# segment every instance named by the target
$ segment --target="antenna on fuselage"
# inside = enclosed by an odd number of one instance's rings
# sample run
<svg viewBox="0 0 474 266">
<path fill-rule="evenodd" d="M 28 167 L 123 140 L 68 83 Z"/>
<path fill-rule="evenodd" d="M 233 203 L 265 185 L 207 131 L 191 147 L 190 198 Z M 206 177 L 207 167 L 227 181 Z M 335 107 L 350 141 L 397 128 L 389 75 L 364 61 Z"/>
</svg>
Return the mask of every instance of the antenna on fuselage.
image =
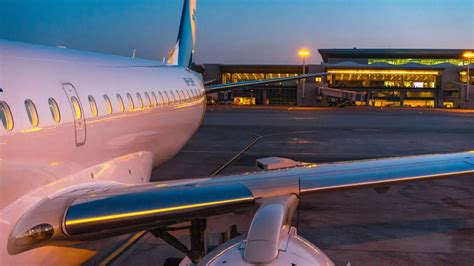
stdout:
<svg viewBox="0 0 474 266">
<path fill-rule="evenodd" d="M 133 48 L 132 54 L 132 58 L 135 58 L 136 54 L 136 48 Z"/>
</svg>

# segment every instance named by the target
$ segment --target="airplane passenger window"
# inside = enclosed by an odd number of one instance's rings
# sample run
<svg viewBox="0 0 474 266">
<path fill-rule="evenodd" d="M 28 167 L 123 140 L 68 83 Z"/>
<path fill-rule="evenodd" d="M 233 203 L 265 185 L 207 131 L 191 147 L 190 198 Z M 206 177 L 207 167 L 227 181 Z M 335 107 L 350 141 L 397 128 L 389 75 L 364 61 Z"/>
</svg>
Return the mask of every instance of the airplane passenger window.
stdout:
<svg viewBox="0 0 474 266">
<path fill-rule="evenodd" d="M 179 92 L 177 91 L 179 90 L 175 90 L 178 98 L 179 103 L 181 103 L 181 96 Z"/>
<path fill-rule="evenodd" d="M 196 98 L 196 96 L 195 91 L 191 89 L 192 98 Z"/>
<path fill-rule="evenodd" d="M 170 103 L 170 99 L 168 94 L 165 90 L 164 92 L 166 97 L 167 102 L 167 106 L 168 105 L 172 104 Z"/>
<path fill-rule="evenodd" d="M 2 101 L 0 101 L 0 119 L 2 123 L 4 128 L 9 131 L 10 131 L 13 129 L 14 123 L 12 114 L 10 109 L 7 103 Z"/>
<path fill-rule="evenodd" d="M 113 112 L 112 105 L 110 99 L 107 95 L 104 94 L 103 97 L 105 101 L 106 105 L 106 109 L 108 114 L 112 114 Z"/>
<path fill-rule="evenodd" d="M 150 108 L 151 106 L 151 100 L 149 95 L 146 91 L 144 94 L 145 95 L 146 103 L 146 107 Z"/>
<path fill-rule="evenodd" d="M 189 90 L 186 89 L 186 92 L 188 96 L 188 99 L 192 99 L 191 94 L 190 95 Z"/>
<path fill-rule="evenodd" d="M 124 112 L 125 110 L 125 106 L 122 98 L 120 94 L 116 94 L 116 96 L 119 107 L 120 112 Z"/>
<path fill-rule="evenodd" d="M 180 90 L 182 96 L 183 102 L 186 102 L 187 100 L 186 96 L 183 90 Z"/>
<path fill-rule="evenodd" d="M 156 108 L 158 105 L 156 94 L 153 92 L 151 92 L 151 96 L 153 104 L 153 108 Z"/>
<path fill-rule="evenodd" d="M 141 110 L 143 107 L 143 101 L 141 96 L 140 93 L 136 93 L 138 101 L 139 107 Z"/>
<path fill-rule="evenodd" d="M 53 120 L 55 123 L 59 123 L 61 119 L 60 110 L 57 103 L 53 98 L 49 98 L 48 101 L 49 106 Z"/>
<path fill-rule="evenodd" d="M 172 90 L 170 90 L 170 92 L 172 96 L 172 101 L 173 99 L 172 104 L 175 104 L 176 100 L 176 98 Z"/>
<path fill-rule="evenodd" d="M 127 92 L 128 103 L 129 101 L 129 106 L 128 111 L 133 111 L 135 108 L 134 102 L 132 97 L 129 92 L 128 94 Z"/>
<path fill-rule="evenodd" d="M 71 99 L 71 101 L 74 113 L 75 119 L 76 120 L 78 120 L 82 118 L 82 110 L 78 99 L 74 96 L 72 96 Z"/>
<path fill-rule="evenodd" d="M 89 95 L 88 98 L 90 106 L 91 115 L 94 117 L 98 115 L 98 110 L 95 99 L 94 100 L 93 96 Z"/>
<path fill-rule="evenodd" d="M 159 96 L 161 105 L 162 108 L 165 104 L 165 99 L 163 97 L 162 93 L 160 91 L 158 92 Z"/>
<path fill-rule="evenodd" d="M 26 100 L 25 101 L 25 105 L 28 116 L 30 122 L 33 127 L 37 127 L 39 123 L 39 119 L 38 115 L 37 110 L 33 102 L 29 99 L 28 99 Z"/>
</svg>

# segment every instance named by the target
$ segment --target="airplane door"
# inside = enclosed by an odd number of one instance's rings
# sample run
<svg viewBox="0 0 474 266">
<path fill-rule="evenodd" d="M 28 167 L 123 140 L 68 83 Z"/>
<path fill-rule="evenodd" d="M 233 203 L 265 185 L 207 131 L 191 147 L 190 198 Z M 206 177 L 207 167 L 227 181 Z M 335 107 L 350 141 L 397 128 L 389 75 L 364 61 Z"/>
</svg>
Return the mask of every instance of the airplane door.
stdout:
<svg viewBox="0 0 474 266">
<path fill-rule="evenodd" d="M 68 83 L 64 83 L 62 86 L 65 93 L 67 97 L 71 107 L 72 113 L 74 117 L 75 134 L 75 138 L 76 146 L 81 146 L 85 144 L 86 140 L 86 123 L 83 109 L 76 90 L 72 84 Z"/>
</svg>

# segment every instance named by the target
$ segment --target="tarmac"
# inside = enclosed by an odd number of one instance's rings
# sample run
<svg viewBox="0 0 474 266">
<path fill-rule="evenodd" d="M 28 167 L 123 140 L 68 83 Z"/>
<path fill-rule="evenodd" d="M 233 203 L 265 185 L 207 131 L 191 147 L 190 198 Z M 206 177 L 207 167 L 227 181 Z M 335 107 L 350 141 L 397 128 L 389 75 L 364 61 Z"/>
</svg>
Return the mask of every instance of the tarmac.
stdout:
<svg viewBox="0 0 474 266">
<path fill-rule="evenodd" d="M 258 138 L 254 144 L 223 169 L 220 175 L 257 171 L 255 160 L 262 157 L 277 156 L 308 162 L 328 162 L 435 153 L 444 153 L 474 150 L 474 111 L 450 111 L 426 109 L 318 108 L 301 109 L 288 107 L 268 108 L 243 108 L 210 106 L 201 127 L 178 155 L 153 171 L 152 181 L 208 176 Z M 298 210 L 296 226 L 300 234 L 321 249 L 338 265 L 474 265 L 474 176 L 420 182 L 393 186 L 386 194 L 380 194 L 369 188 L 321 193 L 303 197 Z M 167 256 L 184 256 L 147 232 L 113 261 L 112 265 L 162 265 Z"/>
</svg>

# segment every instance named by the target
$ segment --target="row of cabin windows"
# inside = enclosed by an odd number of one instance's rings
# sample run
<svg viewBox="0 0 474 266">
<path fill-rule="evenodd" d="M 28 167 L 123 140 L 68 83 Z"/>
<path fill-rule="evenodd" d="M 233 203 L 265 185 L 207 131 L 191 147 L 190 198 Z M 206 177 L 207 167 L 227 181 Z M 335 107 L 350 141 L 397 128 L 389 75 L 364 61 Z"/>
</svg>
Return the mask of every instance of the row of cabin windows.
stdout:
<svg viewBox="0 0 474 266">
<path fill-rule="evenodd" d="M 169 95 L 167 91 L 162 92 L 158 91 L 158 98 L 154 91 L 150 93 L 146 92 L 144 94 L 144 101 L 140 93 L 136 93 L 136 96 L 138 103 L 137 109 L 162 107 L 166 105 L 168 106 L 194 99 L 200 96 L 198 89 L 185 90 L 187 94 L 182 90 L 175 90 L 176 94 L 171 90 Z M 13 116 L 10 108 L 6 102 L 0 100 L 0 119 L 5 129 L 9 131 L 13 130 L 14 124 Z M 37 127 L 39 124 L 39 116 L 35 105 L 32 100 L 28 99 L 24 102 L 29 121 L 33 127 Z M 126 96 L 128 101 L 128 109 L 126 109 L 124 101 L 120 94 L 116 94 L 116 98 L 119 108 L 118 112 L 132 111 L 136 109 L 134 100 L 131 94 L 127 92 Z M 54 98 L 49 98 L 48 103 L 52 118 L 55 123 L 59 123 L 61 120 L 61 115 L 59 106 Z M 73 95 L 70 100 L 72 105 L 75 118 L 77 120 L 82 118 L 82 110 L 78 99 Z M 88 98 L 91 114 L 94 118 L 99 115 L 98 107 L 93 96 L 89 94 Z M 103 97 L 105 104 L 107 114 L 112 114 L 113 112 L 112 102 L 108 95 L 104 94 Z"/>
</svg>

